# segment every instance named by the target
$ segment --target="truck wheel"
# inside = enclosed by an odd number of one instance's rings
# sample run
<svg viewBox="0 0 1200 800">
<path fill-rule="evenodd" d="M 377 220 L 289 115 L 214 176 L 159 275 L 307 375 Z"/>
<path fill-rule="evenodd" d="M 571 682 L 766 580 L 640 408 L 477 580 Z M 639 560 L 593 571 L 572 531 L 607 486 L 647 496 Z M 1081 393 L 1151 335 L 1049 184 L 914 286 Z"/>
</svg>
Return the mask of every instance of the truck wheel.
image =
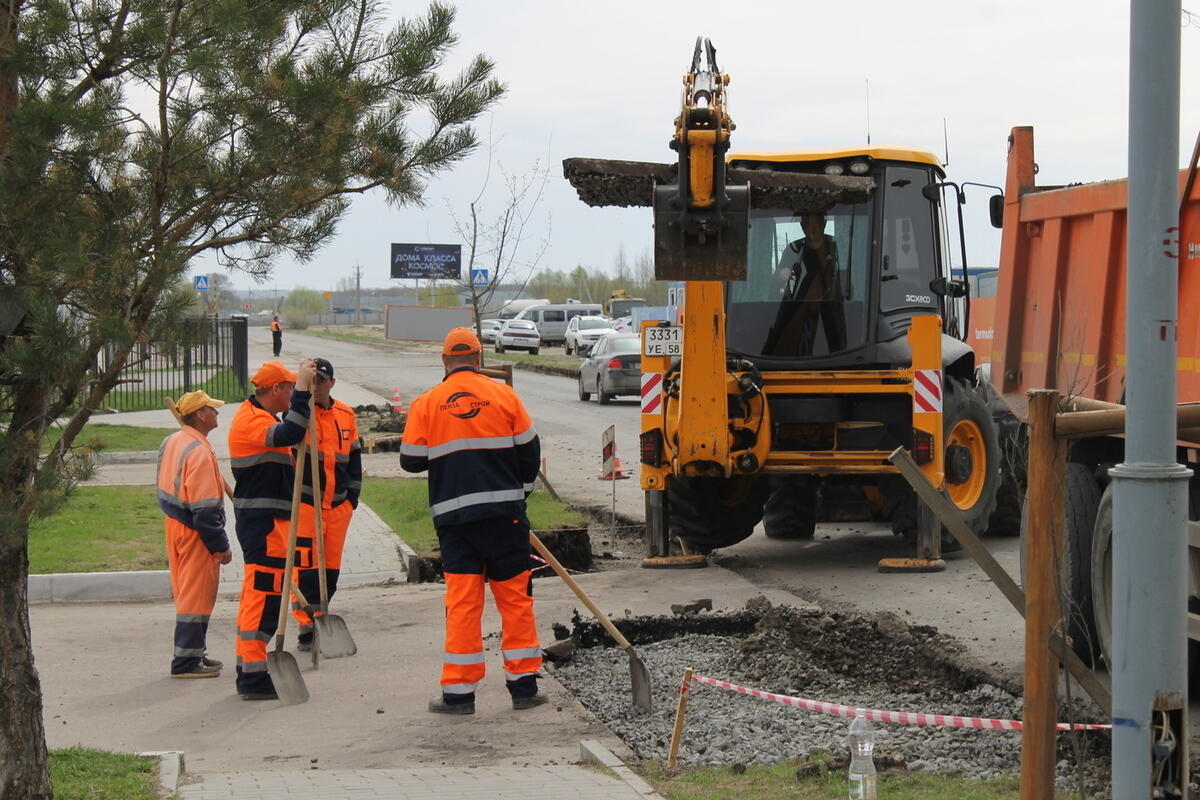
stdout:
<svg viewBox="0 0 1200 800">
<path fill-rule="evenodd" d="M 1094 589 L 1095 582 L 1093 566 L 1098 539 L 1101 535 L 1101 518 L 1110 490 L 1102 493 L 1089 466 L 1073 461 L 1066 465 L 1064 491 L 1065 541 L 1060 573 L 1061 595 L 1070 606 L 1061 610 L 1067 618 L 1066 631 L 1074 650 L 1087 664 L 1093 664 L 1097 652 L 1106 652 L 1105 637 L 1111 638 L 1111 627 L 1106 620 L 1101 624 L 1102 612 L 1094 598 L 1102 597 Z M 1028 507 L 1026 500 L 1023 510 L 1021 528 L 1021 586 L 1026 584 L 1027 565 Z M 1108 504 L 1107 541 L 1111 538 L 1111 499 Z"/>
<path fill-rule="evenodd" d="M 809 540 L 814 537 L 817 520 L 818 489 L 811 481 L 803 477 L 782 477 L 769 479 L 770 494 L 765 504 L 763 520 L 765 534 L 771 539 Z"/>
<path fill-rule="evenodd" d="M 749 537 L 762 517 L 769 488 L 766 480 L 758 476 L 738 476 L 731 478 L 686 478 L 672 475 L 668 489 L 668 503 L 670 535 L 681 539 L 695 552 L 706 554 L 717 548 L 733 545 Z"/>
<path fill-rule="evenodd" d="M 949 379 L 945 385 L 943 413 L 946 471 L 946 493 L 972 531 L 981 536 L 996 505 L 1000 478 L 999 458 L 1000 452 L 995 424 L 983 398 L 964 381 Z M 917 526 L 917 497 L 903 477 L 893 477 L 882 482 L 880 487 L 885 497 L 885 512 L 891 521 L 893 532 L 915 543 Z M 942 549 L 947 553 L 962 547 L 949 531 L 942 528 Z"/>
<path fill-rule="evenodd" d="M 585 390 L 582 375 L 581 373 L 578 379 L 578 394 L 579 400 L 585 402 L 590 399 L 591 393 Z"/>
</svg>

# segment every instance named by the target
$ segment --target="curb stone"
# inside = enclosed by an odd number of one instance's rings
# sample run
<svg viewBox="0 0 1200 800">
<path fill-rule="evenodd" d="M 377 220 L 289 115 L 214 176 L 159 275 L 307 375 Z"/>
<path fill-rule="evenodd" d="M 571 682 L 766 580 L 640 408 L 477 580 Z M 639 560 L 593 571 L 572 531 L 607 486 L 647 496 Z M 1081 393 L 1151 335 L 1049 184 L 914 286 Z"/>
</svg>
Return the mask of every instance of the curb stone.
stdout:
<svg viewBox="0 0 1200 800">
<path fill-rule="evenodd" d="M 168 797 L 175 795 L 178 789 L 179 780 L 184 769 L 184 751 L 149 751 L 136 754 L 141 757 L 157 758 L 159 762 L 159 784 Z"/>
<path fill-rule="evenodd" d="M 643 797 L 650 798 L 661 798 L 654 789 L 600 742 L 595 740 L 582 740 L 580 744 L 581 761 L 597 764 L 610 770 L 623 782 Z"/>
</svg>

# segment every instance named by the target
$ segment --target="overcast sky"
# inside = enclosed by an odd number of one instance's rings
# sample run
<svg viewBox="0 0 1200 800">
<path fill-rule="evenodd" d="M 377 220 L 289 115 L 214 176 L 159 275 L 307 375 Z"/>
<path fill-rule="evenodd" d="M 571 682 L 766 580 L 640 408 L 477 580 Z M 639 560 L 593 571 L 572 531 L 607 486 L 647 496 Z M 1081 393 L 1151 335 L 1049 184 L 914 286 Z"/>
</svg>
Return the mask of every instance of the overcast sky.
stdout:
<svg viewBox="0 0 1200 800">
<path fill-rule="evenodd" d="M 658 161 L 674 159 L 667 146 L 696 35 L 712 38 L 721 69 L 731 75 L 730 104 L 735 123 L 733 150 L 841 147 L 864 144 L 869 126 L 872 145 L 906 145 L 944 154 L 943 118 L 948 131 L 950 180 L 1003 184 L 1007 133 L 1015 125 L 1034 125 L 1039 183 L 1057 184 L 1123 177 L 1127 172 L 1129 0 L 1004 0 L 910 0 L 906 3 L 849 1 L 835 3 L 620 0 L 589 4 L 544 0 L 466 1 L 458 4 L 459 46 L 446 71 L 454 71 L 476 52 L 490 56 L 509 92 L 495 111 L 478 125 L 482 139 L 492 138 L 491 160 L 513 173 L 528 173 L 537 162 L 551 167 L 542 202 L 533 213 L 519 257 L 530 261 L 547 240 L 539 267 L 569 270 L 580 264 L 610 270 L 620 247 L 631 259 L 648 249 L 652 240 L 650 210 L 594 209 L 583 205 L 561 175 L 561 159 L 576 156 Z M 387 286 L 390 242 L 461 243 L 447 206 L 461 214 L 483 185 L 489 158 L 484 149 L 429 185 L 424 208 L 389 209 L 381 196 L 358 198 L 338 234 L 310 264 L 279 260 L 265 289 L 330 288 L 360 263 L 365 286 Z M 1182 18 L 1182 98 L 1179 164 L 1184 164 L 1200 131 L 1200 16 Z M 986 223 L 986 195 L 977 189 L 968 202 L 968 258 L 973 265 L 994 265 L 998 259 L 998 236 Z M 490 191 L 481 201 L 485 216 L 499 212 L 501 184 L 493 171 Z M 392 0 L 395 17 L 419 14 L 424 5 Z M 1187 0 L 1183 7 L 1200 14 L 1200 0 Z M 234 274 L 235 286 L 250 287 L 250 279 Z"/>
</svg>

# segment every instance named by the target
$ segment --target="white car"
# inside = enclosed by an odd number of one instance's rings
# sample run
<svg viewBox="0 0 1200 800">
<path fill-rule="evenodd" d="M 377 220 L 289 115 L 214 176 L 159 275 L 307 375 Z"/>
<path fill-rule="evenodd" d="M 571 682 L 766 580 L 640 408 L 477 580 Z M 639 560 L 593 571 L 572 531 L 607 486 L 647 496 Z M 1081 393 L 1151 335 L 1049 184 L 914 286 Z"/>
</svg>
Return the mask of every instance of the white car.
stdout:
<svg viewBox="0 0 1200 800">
<path fill-rule="evenodd" d="M 625 316 L 614 319 L 612 326 L 617 332 L 634 332 L 635 330 L 632 319 L 632 316 Z"/>
<path fill-rule="evenodd" d="M 505 321 L 495 340 L 495 352 L 503 353 L 508 349 L 522 349 L 527 350 L 533 355 L 538 355 L 541 341 L 537 326 L 531 321 L 520 319 L 511 319 Z"/>
<path fill-rule="evenodd" d="M 569 321 L 565 334 L 565 351 L 568 356 L 573 353 L 584 354 L 590 351 L 593 345 L 602 337 L 616 332 L 613 328 L 611 321 L 604 317 L 596 316 L 582 316 L 573 318 Z"/>
<path fill-rule="evenodd" d="M 490 343 L 494 344 L 498 334 L 503 324 L 503 320 L 493 319 L 484 319 L 479 322 L 481 342 L 486 344 Z"/>
</svg>

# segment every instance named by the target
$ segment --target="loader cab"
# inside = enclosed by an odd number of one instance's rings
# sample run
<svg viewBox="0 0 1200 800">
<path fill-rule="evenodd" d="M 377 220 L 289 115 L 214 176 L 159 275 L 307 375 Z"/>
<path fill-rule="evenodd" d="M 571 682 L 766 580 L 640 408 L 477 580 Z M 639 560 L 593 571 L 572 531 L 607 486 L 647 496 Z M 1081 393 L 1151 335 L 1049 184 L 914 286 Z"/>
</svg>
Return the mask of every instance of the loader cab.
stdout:
<svg viewBox="0 0 1200 800">
<path fill-rule="evenodd" d="M 902 343 L 913 315 L 938 315 L 950 323 L 957 312 L 936 279 L 947 278 L 939 203 L 931 201 L 925 188 L 944 180 L 936 157 L 923 151 L 865 147 L 855 150 L 732 154 L 731 167 L 828 175 L 866 176 L 874 179 L 876 189 L 866 202 L 834 205 L 821 214 L 796 214 L 786 209 L 751 208 L 746 280 L 728 282 L 726 297 L 729 351 L 751 358 L 763 369 L 861 367 L 890 364 L 908 358 Z"/>
</svg>

